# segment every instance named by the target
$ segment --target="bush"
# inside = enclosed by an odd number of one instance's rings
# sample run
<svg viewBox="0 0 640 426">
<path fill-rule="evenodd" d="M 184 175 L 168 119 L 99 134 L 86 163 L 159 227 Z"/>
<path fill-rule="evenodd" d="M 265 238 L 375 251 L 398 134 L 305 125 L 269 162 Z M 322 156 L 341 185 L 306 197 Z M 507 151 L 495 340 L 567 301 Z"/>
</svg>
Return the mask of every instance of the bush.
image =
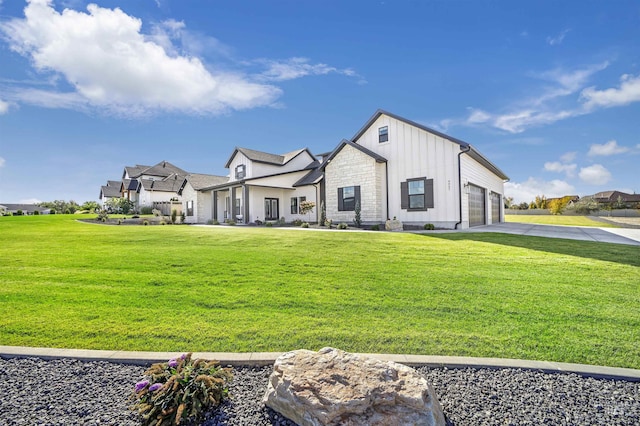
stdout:
<svg viewBox="0 0 640 426">
<path fill-rule="evenodd" d="M 23 215 L 23 211 L 21 210 L 17 210 L 15 214 L 17 216 L 21 216 Z"/>
<path fill-rule="evenodd" d="M 144 215 L 148 215 L 153 214 L 153 208 L 148 206 L 147 206 L 140 208 L 140 213 Z"/>
<path fill-rule="evenodd" d="M 177 217 L 177 210 L 175 209 L 173 209 L 171 213 L 171 223 L 174 224 L 176 223 Z"/>
<path fill-rule="evenodd" d="M 330 219 L 326 220 L 325 219 L 324 226 L 325 226 L 329 229 L 333 229 L 332 228 L 333 221 Z"/>
<path fill-rule="evenodd" d="M 217 361 L 212 361 L 200 359 L 192 360 L 190 353 L 179 358 L 170 360 L 166 363 L 153 364 L 144 374 L 145 378 L 136 384 L 132 396 L 135 401 L 131 408 L 139 414 L 143 425 L 177 425 L 183 422 L 199 423 L 205 412 L 221 403 L 228 396 L 228 384 L 232 379 L 232 375 L 229 369 L 220 368 Z"/>
<path fill-rule="evenodd" d="M 122 224 L 122 220 L 120 219 L 118 219 L 117 224 L 120 225 Z"/>
<path fill-rule="evenodd" d="M 181 219 L 181 224 L 185 224 L 186 222 L 186 216 L 184 212 L 182 212 L 180 217 Z"/>
<path fill-rule="evenodd" d="M 265 226 L 267 227 L 271 227 L 273 226 L 273 222 L 265 222 Z"/>
<path fill-rule="evenodd" d="M 163 219 L 161 222 L 160 220 L 160 225 L 166 225 L 166 223 Z"/>
<path fill-rule="evenodd" d="M 320 216 L 319 225 L 321 226 L 325 226 L 326 220 L 326 210 L 324 201 L 321 201 L 320 208 Z"/>
<path fill-rule="evenodd" d="M 144 227 L 145 226 L 149 225 L 149 221 L 148 220 L 144 220 L 143 223 Z"/>
<path fill-rule="evenodd" d="M 433 224 L 429 223 L 425 224 L 424 223 L 423 229 L 426 230 L 434 230 L 435 228 L 435 226 Z"/>
<path fill-rule="evenodd" d="M 280 225 L 281 226 L 286 224 L 286 221 L 284 217 L 281 217 L 278 221 L 278 225 Z"/>
<path fill-rule="evenodd" d="M 295 226 L 301 226 L 303 223 L 303 221 L 299 219 L 294 219 L 296 220 L 293 220 L 292 224 Z"/>
<path fill-rule="evenodd" d="M 380 226 L 377 224 L 373 225 L 371 227 L 372 232 L 373 231 L 378 231 L 380 230 Z"/>
<path fill-rule="evenodd" d="M 303 228 L 309 228 L 309 223 L 305 222 L 300 225 Z"/>
<path fill-rule="evenodd" d="M 343 229 L 341 230 L 348 229 L 348 225 L 345 223 L 341 223 L 337 225 L 337 229 Z"/>
<path fill-rule="evenodd" d="M 40 215 L 40 212 L 38 210 L 34 210 L 33 215 Z"/>
</svg>

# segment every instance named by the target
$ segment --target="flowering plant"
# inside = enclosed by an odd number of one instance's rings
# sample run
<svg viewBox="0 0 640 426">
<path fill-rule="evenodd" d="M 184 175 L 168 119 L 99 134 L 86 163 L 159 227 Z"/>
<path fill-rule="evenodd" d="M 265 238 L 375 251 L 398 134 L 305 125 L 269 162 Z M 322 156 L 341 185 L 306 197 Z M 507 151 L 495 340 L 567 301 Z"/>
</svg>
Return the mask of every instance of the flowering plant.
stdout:
<svg viewBox="0 0 640 426">
<path fill-rule="evenodd" d="M 200 419 L 208 408 L 217 406 L 228 395 L 228 384 L 232 379 L 231 369 L 221 368 L 216 361 L 211 361 L 200 359 L 192 360 L 190 353 L 177 358 L 172 359 L 165 363 L 154 364 L 144 373 L 145 379 L 135 384 L 132 397 L 135 401 L 131 408 L 140 414 L 143 426 L 154 425 L 159 426 L 178 425 L 183 421 L 194 421 Z"/>
</svg>

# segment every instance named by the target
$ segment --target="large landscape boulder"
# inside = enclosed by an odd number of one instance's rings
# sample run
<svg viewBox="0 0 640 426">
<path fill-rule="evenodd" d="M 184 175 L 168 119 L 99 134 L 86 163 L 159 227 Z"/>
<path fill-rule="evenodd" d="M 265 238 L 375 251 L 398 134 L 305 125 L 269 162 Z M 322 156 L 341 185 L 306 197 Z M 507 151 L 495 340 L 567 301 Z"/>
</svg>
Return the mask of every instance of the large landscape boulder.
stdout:
<svg viewBox="0 0 640 426">
<path fill-rule="evenodd" d="M 348 353 L 334 348 L 324 348 L 319 351 L 299 350 L 285 353 L 276 360 L 263 401 L 269 407 L 302 426 L 337 425 L 369 425 L 373 426 L 394 425 L 446 425 L 445 417 L 432 387 L 425 378 L 412 368 L 390 361 L 383 361 L 367 356 Z"/>
</svg>

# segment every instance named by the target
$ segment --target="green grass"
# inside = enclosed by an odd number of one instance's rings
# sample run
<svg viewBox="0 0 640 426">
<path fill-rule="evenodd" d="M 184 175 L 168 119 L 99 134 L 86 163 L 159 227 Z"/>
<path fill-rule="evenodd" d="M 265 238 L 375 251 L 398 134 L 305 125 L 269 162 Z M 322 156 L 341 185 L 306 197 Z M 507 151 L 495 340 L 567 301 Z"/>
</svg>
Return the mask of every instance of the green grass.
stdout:
<svg viewBox="0 0 640 426">
<path fill-rule="evenodd" d="M 620 227 L 613 224 L 598 221 L 594 219 L 584 216 L 547 215 L 505 215 L 505 221 L 509 222 L 525 223 L 536 224 L 557 225 L 574 226 L 597 227 Z"/>
<path fill-rule="evenodd" d="M 640 249 L 632 246 L 486 233 L 461 233 L 420 235 L 377 232 L 320 232 L 272 228 L 167 226 L 110 226 L 77 222 L 73 216 L 0 217 L 0 345 L 15 345 L 118 350 L 173 351 L 275 351 L 332 346 L 355 352 L 400 353 L 520 358 L 640 368 Z"/>
</svg>

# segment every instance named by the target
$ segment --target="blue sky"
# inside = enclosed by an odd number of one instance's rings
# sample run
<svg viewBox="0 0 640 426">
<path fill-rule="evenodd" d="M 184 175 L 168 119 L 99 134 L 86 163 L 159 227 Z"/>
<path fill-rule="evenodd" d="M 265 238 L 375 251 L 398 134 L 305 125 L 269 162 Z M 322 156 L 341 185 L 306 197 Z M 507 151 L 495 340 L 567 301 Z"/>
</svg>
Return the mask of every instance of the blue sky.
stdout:
<svg viewBox="0 0 640 426">
<path fill-rule="evenodd" d="M 166 160 L 195 173 L 226 174 L 224 166 L 235 145 L 280 154 L 307 146 L 314 154 L 332 150 L 343 138 L 351 138 L 379 107 L 471 143 L 510 177 L 504 192 L 518 201 L 531 201 L 535 196 L 586 195 L 605 190 L 640 191 L 640 2 L 636 1 L 242 1 L 177 0 L 96 1 L 0 0 L 0 202 L 26 202 L 71 199 L 80 202 L 98 199 L 100 186 L 110 179 L 120 179 L 124 165 L 153 164 Z"/>
</svg>

